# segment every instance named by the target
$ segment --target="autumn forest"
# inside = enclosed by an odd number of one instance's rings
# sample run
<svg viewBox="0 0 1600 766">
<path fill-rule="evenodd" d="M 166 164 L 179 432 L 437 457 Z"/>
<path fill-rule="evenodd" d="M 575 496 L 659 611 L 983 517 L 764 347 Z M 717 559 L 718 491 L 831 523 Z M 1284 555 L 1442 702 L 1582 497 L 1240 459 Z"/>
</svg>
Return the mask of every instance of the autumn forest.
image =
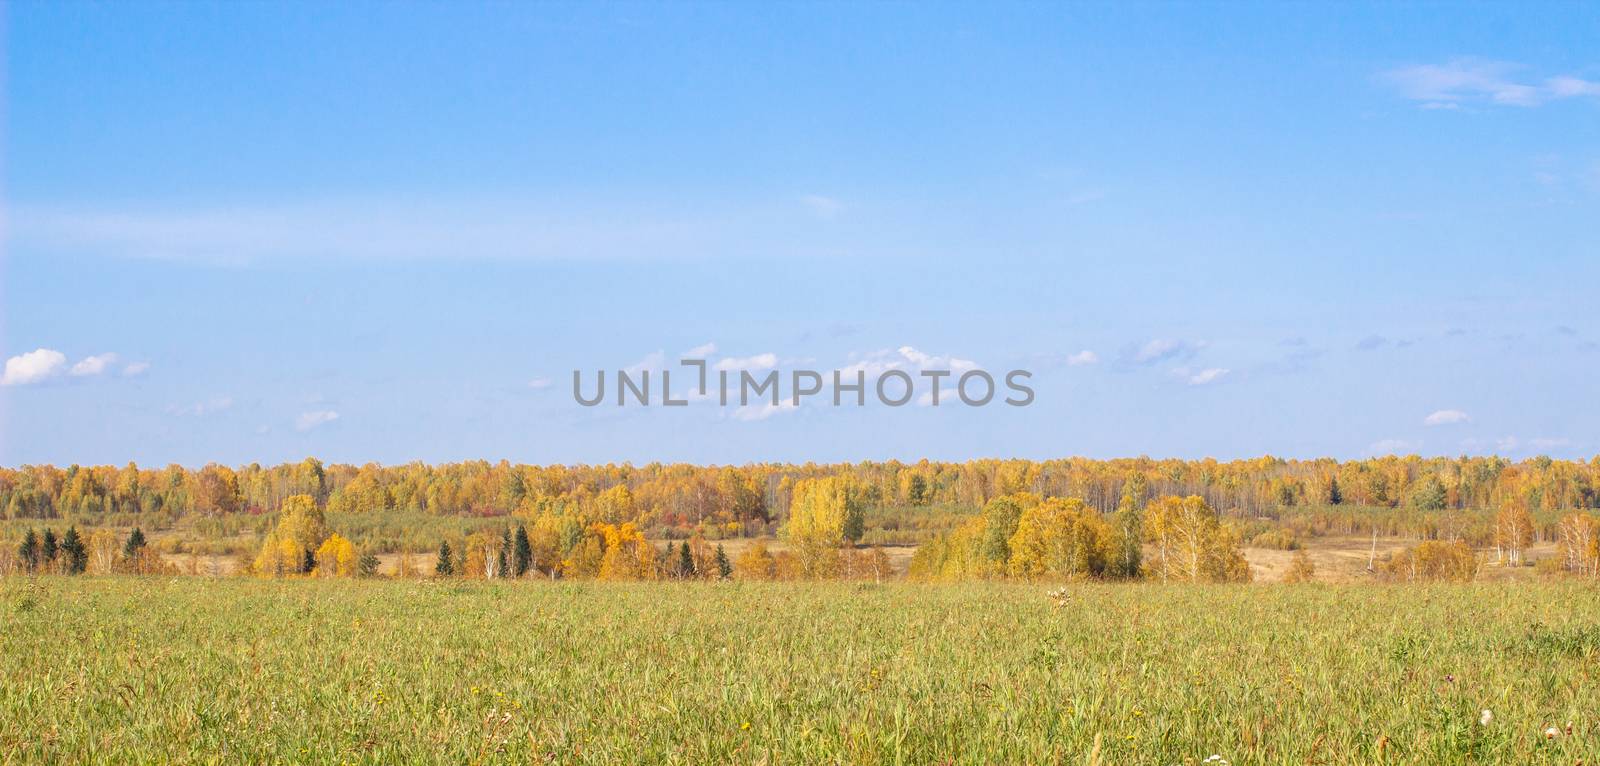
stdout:
<svg viewBox="0 0 1600 766">
<path fill-rule="evenodd" d="M 438 465 L 326 465 L 315 459 L 269 467 L 30 466 L 0 470 L 0 507 L 4 512 L 0 572 L 110 571 L 250 574 L 263 577 L 342 576 L 603 579 L 1061 579 L 1246 581 L 1254 578 L 1242 550 L 1283 551 L 1285 567 L 1274 579 L 1314 579 L 1313 553 L 1321 540 L 1371 538 L 1368 572 L 1392 579 L 1472 579 L 1482 565 L 1535 566 L 1544 574 L 1594 575 L 1600 554 L 1600 460 L 1387 457 L 1349 462 L 1264 458 L 1245 461 L 1123 459 L 716 466 L 671 465 L 535 466 L 480 461 Z"/>
</svg>

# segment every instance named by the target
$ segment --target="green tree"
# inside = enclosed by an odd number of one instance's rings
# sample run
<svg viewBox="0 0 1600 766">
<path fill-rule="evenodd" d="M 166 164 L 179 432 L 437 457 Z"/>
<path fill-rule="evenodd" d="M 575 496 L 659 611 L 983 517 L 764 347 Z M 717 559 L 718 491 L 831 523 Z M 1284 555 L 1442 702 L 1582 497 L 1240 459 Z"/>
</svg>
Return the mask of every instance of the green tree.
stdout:
<svg viewBox="0 0 1600 766">
<path fill-rule="evenodd" d="M 693 557 L 688 543 L 684 541 L 679 550 L 679 558 L 677 568 L 677 573 L 679 577 L 686 578 L 693 578 L 696 574 Z"/>
<path fill-rule="evenodd" d="M 1000 570 L 1005 570 L 1011 556 L 1010 541 L 1016 533 L 1023 510 L 1023 504 L 1017 496 L 1008 495 L 993 499 L 985 506 L 983 514 L 985 522 L 984 530 L 980 545 L 980 553 L 982 557 Z"/>
<path fill-rule="evenodd" d="M 496 571 L 498 577 L 505 577 L 510 570 L 510 561 L 512 554 L 512 536 L 509 526 L 502 529 L 500 544 L 496 553 L 498 566 Z"/>
<path fill-rule="evenodd" d="M 439 550 L 434 572 L 438 576 L 449 576 L 454 574 L 454 563 L 452 550 L 447 541 L 442 541 Z"/>
<path fill-rule="evenodd" d="M 927 483 L 925 478 L 920 474 L 913 474 L 908 481 L 907 490 L 907 497 L 908 501 L 911 505 L 918 506 L 926 505 L 928 500 L 927 493 Z"/>
<path fill-rule="evenodd" d="M 29 527 L 18 549 L 18 557 L 23 566 L 29 571 L 33 571 L 38 568 L 41 556 L 38 537 L 33 529 Z"/>
<path fill-rule="evenodd" d="M 57 539 L 52 529 L 47 528 L 44 534 L 40 552 L 41 564 L 49 564 L 55 561 L 59 552 L 59 548 Z"/>
<path fill-rule="evenodd" d="M 123 551 L 124 558 L 129 559 L 134 559 L 147 544 L 145 536 L 140 527 L 135 527 L 125 544 Z"/>
<path fill-rule="evenodd" d="M 60 545 L 61 554 L 64 559 L 65 572 L 69 574 L 80 574 L 86 570 L 88 563 L 88 554 L 87 549 L 73 524 L 69 528 Z"/>
<path fill-rule="evenodd" d="M 511 571 L 513 577 L 523 577 L 532 566 L 532 545 L 525 526 L 519 524 L 513 537 Z"/>
<path fill-rule="evenodd" d="M 1435 511 L 1444 509 L 1447 498 L 1446 489 L 1436 476 L 1429 475 L 1411 492 L 1410 499 L 1412 506 L 1420 510 L 1429 511 Z"/>
<path fill-rule="evenodd" d="M 715 563 L 718 571 L 719 579 L 728 579 L 731 575 L 733 570 L 730 562 L 725 552 L 723 545 L 719 543 L 716 547 L 715 556 Z"/>
</svg>

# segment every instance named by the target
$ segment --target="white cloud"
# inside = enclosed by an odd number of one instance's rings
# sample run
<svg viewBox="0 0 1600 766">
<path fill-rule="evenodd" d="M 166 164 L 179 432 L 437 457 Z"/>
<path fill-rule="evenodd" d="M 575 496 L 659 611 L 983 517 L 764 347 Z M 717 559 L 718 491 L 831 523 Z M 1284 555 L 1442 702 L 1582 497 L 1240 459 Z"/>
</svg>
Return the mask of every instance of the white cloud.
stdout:
<svg viewBox="0 0 1600 766">
<path fill-rule="evenodd" d="M 319 410 L 302 413 L 295 420 L 295 430 L 302 432 L 308 431 L 339 419 L 340 415 L 336 411 L 328 410 Z"/>
<path fill-rule="evenodd" d="M 1141 346 L 1124 352 L 1124 358 L 1136 364 L 1146 365 L 1177 358 L 1192 355 L 1196 347 L 1184 341 L 1173 339 L 1154 339 Z"/>
<path fill-rule="evenodd" d="M 728 358 L 720 360 L 714 365 L 714 369 L 731 371 L 773 369 L 777 364 L 777 358 L 776 354 L 769 352 L 741 358 Z"/>
<path fill-rule="evenodd" d="M 541 390 L 549 388 L 552 384 L 551 378 L 541 376 L 531 379 L 528 384 L 529 387 L 536 390 Z"/>
<path fill-rule="evenodd" d="M 1467 423 L 1471 421 L 1468 414 L 1460 410 L 1448 409 L 1433 412 L 1424 419 L 1424 425 L 1431 427 Z"/>
<path fill-rule="evenodd" d="M 899 355 L 914 365 L 920 370 L 937 370 L 946 369 L 958 373 L 977 368 L 977 364 L 970 360 L 962 359 L 951 356 L 941 356 L 928 354 L 910 346 L 903 346 L 898 349 Z"/>
<path fill-rule="evenodd" d="M 1194 386 L 1206 385 L 1218 381 L 1228 374 L 1230 370 L 1223 368 L 1210 368 L 1200 371 L 1188 376 L 1186 380 L 1189 385 Z"/>
<path fill-rule="evenodd" d="M 71 367 L 69 374 L 73 376 L 84 377 L 101 375 L 118 360 L 118 355 L 114 353 L 105 353 L 98 355 L 91 355 L 78 362 Z"/>
<path fill-rule="evenodd" d="M 37 384 L 63 375 L 80 378 L 95 377 L 111 372 L 120 359 L 118 354 L 109 352 L 86 357 L 68 367 L 66 355 L 53 349 L 40 348 L 34 351 L 11 357 L 5 361 L 4 375 L 0 377 L 0 385 L 4 386 Z M 123 367 L 121 373 L 122 377 L 134 377 L 147 371 L 151 365 L 145 362 L 134 362 Z"/>
<path fill-rule="evenodd" d="M 60 352 L 50 349 L 42 348 L 12 357 L 6 360 L 3 374 L 0 378 L 0 386 L 27 385 L 42 382 L 61 374 L 66 366 L 66 356 Z"/>
<path fill-rule="evenodd" d="M 713 342 L 708 342 L 683 352 L 682 357 L 689 359 L 704 359 L 717 351 L 717 344 Z"/>
<path fill-rule="evenodd" d="M 1067 365 L 1074 366 L 1092 365 L 1097 363 L 1101 360 L 1096 353 L 1090 350 L 1083 350 L 1070 355 L 1066 358 Z"/>
<path fill-rule="evenodd" d="M 1425 109 L 1454 109 L 1465 103 L 1483 102 L 1498 105 L 1532 107 L 1554 100 L 1579 97 L 1600 97 L 1600 83 L 1568 75 L 1550 77 L 1542 80 L 1517 78 L 1516 73 L 1525 68 L 1515 64 L 1459 57 L 1443 63 L 1404 67 L 1386 72 L 1384 77 L 1407 98 L 1421 102 Z"/>
</svg>

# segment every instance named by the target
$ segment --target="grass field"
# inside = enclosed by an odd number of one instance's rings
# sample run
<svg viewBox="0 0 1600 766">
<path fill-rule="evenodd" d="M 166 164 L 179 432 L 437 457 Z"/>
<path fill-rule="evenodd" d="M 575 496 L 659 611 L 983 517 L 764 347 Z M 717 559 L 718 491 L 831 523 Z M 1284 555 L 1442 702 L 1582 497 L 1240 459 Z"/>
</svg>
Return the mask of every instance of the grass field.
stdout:
<svg viewBox="0 0 1600 766">
<path fill-rule="evenodd" d="M 141 762 L 315 763 L 480 762 L 635 763 L 1206 763 L 1413 763 L 1593 763 L 1600 751 L 1600 590 L 1575 584 L 1221 586 L 1083 585 L 1057 600 L 1042 585 L 497 583 L 89 577 L 0 580 L 0 763 Z"/>
</svg>

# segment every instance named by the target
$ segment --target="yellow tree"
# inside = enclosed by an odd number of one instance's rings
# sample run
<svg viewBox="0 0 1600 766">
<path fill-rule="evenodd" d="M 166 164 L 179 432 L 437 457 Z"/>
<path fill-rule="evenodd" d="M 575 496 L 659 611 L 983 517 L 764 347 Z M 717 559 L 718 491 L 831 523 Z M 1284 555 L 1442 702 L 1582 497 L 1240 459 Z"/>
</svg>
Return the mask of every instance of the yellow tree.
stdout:
<svg viewBox="0 0 1600 766">
<path fill-rule="evenodd" d="M 1103 520 L 1079 499 L 1051 498 L 1022 512 L 1015 532 L 1009 542 L 1010 555 L 1009 572 L 1014 576 L 1026 577 L 1053 576 L 1098 576 L 1104 573 L 1110 532 Z"/>
<path fill-rule="evenodd" d="M 1152 569 L 1163 581 L 1198 582 L 1241 582 L 1250 580 L 1250 570 L 1231 535 L 1221 525 L 1216 512 L 1199 496 L 1180 497 L 1167 496 L 1152 504 L 1147 511 L 1147 522 L 1150 535 L 1155 542 L 1156 554 Z"/>
<path fill-rule="evenodd" d="M 1508 500 L 1496 517 L 1494 535 L 1494 542 L 1500 557 L 1512 566 L 1521 566 L 1523 552 L 1532 542 L 1534 527 L 1532 519 L 1522 498 L 1518 497 Z"/>
<path fill-rule="evenodd" d="M 89 555 L 89 570 L 94 573 L 105 574 L 112 572 L 122 548 L 118 535 L 107 529 L 97 529 L 89 537 L 87 548 Z"/>
<path fill-rule="evenodd" d="M 330 535 L 317 549 L 315 555 L 317 575 L 325 577 L 348 577 L 355 576 L 359 559 L 355 546 L 347 539 L 336 533 Z"/>
<path fill-rule="evenodd" d="M 567 558 L 562 561 L 561 571 L 564 576 L 579 578 L 592 578 L 598 576 L 604 559 L 605 549 L 603 538 L 592 531 L 583 535 L 579 541 L 570 551 Z"/>
<path fill-rule="evenodd" d="M 599 524 L 596 529 L 604 543 L 605 551 L 600 563 L 598 577 L 604 580 L 636 580 L 649 578 L 654 572 L 654 548 L 647 543 L 642 534 L 631 521 L 619 525 Z"/>
<path fill-rule="evenodd" d="M 504 539 L 501 533 L 490 531 L 480 531 L 468 537 L 466 543 L 465 576 L 473 578 L 492 579 L 503 576 L 500 565 L 505 561 Z"/>
<path fill-rule="evenodd" d="M 1469 545 L 1462 541 L 1447 542 L 1430 540 L 1394 555 L 1384 568 L 1386 573 L 1391 577 L 1411 582 L 1443 580 L 1450 581 L 1471 581 L 1477 573 L 1478 565 L 1475 553 Z"/>
<path fill-rule="evenodd" d="M 279 524 L 265 539 L 260 553 L 254 563 L 254 570 L 259 574 L 281 575 L 307 572 L 307 560 L 328 536 L 323 512 L 309 494 L 299 494 L 287 498 L 281 507 Z"/>
<path fill-rule="evenodd" d="M 619 484 L 608 489 L 598 495 L 594 502 L 599 520 L 609 524 L 619 524 L 633 519 L 635 511 L 635 502 L 633 494 L 625 484 Z"/>
<path fill-rule="evenodd" d="M 844 477 L 832 477 L 803 480 L 795 484 L 786 535 L 795 545 L 803 573 L 810 577 L 830 576 L 838 569 L 839 549 L 858 540 L 864 532 L 863 508 L 854 486 Z"/>
<path fill-rule="evenodd" d="M 1592 576 L 1600 575 L 1600 520 L 1588 513 L 1576 512 L 1563 517 L 1557 529 L 1558 541 L 1565 569 L 1576 574 Z"/>
<path fill-rule="evenodd" d="M 1283 578 L 1284 583 L 1298 583 L 1309 582 L 1314 578 L 1315 568 L 1304 548 L 1295 552 L 1290 565 Z"/>
<path fill-rule="evenodd" d="M 747 580 L 771 580 L 777 577 L 777 560 L 769 553 L 765 542 L 758 540 L 750 545 L 734 560 L 733 564 L 736 576 L 740 579 Z"/>
</svg>

